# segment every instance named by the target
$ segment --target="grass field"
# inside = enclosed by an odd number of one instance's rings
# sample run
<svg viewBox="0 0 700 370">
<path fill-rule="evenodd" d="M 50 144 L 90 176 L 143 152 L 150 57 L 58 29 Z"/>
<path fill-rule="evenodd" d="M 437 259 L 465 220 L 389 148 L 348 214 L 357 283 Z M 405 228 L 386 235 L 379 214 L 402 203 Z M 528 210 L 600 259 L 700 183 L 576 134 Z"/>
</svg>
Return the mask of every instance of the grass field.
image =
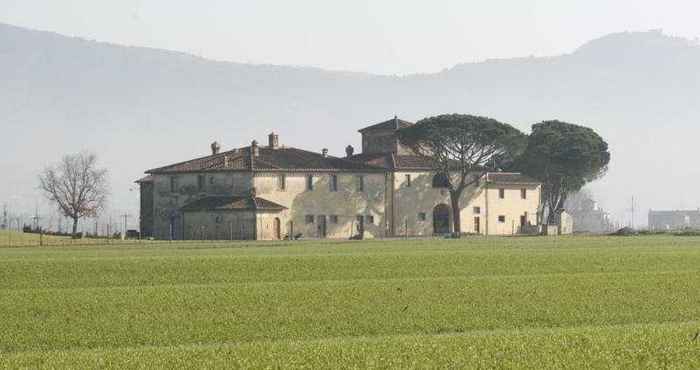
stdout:
<svg viewBox="0 0 700 370">
<path fill-rule="evenodd" d="M 700 237 L 509 238 L 417 241 L 307 242 L 268 244 L 161 244 L 43 248 L 0 248 L 0 368 L 435 368 L 700 368 Z"/>
</svg>

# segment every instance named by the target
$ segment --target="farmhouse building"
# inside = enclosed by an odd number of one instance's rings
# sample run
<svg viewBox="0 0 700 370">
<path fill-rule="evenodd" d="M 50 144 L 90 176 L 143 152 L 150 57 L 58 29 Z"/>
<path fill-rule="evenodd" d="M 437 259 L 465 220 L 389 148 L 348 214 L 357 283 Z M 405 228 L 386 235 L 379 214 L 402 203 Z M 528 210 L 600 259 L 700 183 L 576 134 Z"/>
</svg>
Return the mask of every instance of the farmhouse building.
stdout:
<svg viewBox="0 0 700 370">
<path fill-rule="evenodd" d="M 278 135 L 271 133 L 266 146 L 253 141 L 250 146 L 222 152 L 217 143 L 211 144 L 211 155 L 146 171 L 148 176 L 138 181 L 141 187 L 141 228 L 143 235 L 159 239 L 276 240 L 293 237 L 314 238 L 363 238 L 440 235 L 451 233 L 453 212 L 450 206 L 450 195 L 440 177 L 431 172 L 430 160 L 417 155 L 399 142 L 397 131 L 413 123 L 394 118 L 362 129 L 362 152 L 357 154 L 348 145 L 345 158 L 331 157 L 325 149 L 320 153 L 282 146 Z M 462 232 L 486 235 L 512 235 L 538 224 L 537 211 L 540 198 L 540 183 L 518 173 L 490 172 L 465 191 L 460 203 Z"/>
</svg>

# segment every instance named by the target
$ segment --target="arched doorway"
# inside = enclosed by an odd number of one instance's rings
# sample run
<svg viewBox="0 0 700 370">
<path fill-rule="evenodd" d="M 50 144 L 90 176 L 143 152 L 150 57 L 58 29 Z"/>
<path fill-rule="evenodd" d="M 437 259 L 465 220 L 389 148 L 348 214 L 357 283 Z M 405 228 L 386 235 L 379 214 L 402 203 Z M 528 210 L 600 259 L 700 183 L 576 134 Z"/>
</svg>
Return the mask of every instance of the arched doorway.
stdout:
<svg viewBox="0 0 700 370">
<path fill-rule="evenodd" d="M 433 218 L 434 234 L 447 234 L 451 232 L 450 221 L 450 208 L 445 204 L 439 204 L 434 208 L 433 213 Z"/>
<path fill-rule="evenodd" d="M 274 221 L 274 236 L 276 240 L 281 240 L 282 238 L 281 222 L 280 218 L 275 218 Z"/>
</svg>

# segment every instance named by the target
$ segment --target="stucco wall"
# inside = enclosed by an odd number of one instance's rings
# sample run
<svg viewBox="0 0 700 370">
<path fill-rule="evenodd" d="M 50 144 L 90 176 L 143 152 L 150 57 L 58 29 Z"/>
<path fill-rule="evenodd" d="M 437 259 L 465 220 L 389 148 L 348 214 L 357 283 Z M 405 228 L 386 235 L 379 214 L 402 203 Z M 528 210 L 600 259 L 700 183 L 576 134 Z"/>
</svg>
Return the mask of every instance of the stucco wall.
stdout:
<svg viewBox="0 0 700 370">
<path fill-rule="evenodd" d="M 155 220 L 154 209 L 154 185 L 150 182 L 146 182 L 144 183 L 140 183 L 140 208 L 141 212 L 139 222 L 141 237 L 144 238 L 150 238 L 154 236 L 154 232 L 153 228 Z"/>
<path fill-rule="evenodd" d="M 184 227 L 184 238 L 187 240 L 250 240 L 255 238 L 256 232 L 256 218 L 254 212 L 245 212 L 238 211 L 234 212 L 185 212 L 182 219 Z"/>
<path fill-rule="evenodd" d="M 209 195 L 240 195 L 249 193 L 252 186 L 252 178 L 251 174 L 239 172 L 219 172 L 217 173 L 205 173 L 205 182 L 204 187 L 201 191 L 198 186 L 198 174 L 158 175 L 153 176 L 154 191 L 153 198 L 154 211 L 153 236 L 159 239 L 170 239 L 171 218 L 172 218 L 173 239 L 181 239 L 186 236 L 180 208 L 186 204 L 201 197 Z M 176 192 L 171 192 L 171 180 L 174 176 L 177 180 Z"/>
<path fill-rule="evenodd" d="M 409 155 L 414 154 L 411 149 L 401 144 L 397 137 L 396 132 L 393 128 L 388 130 L 376 130 L 365 132 L 362 136 L 362 150 L 364 154 L 379 153 L 385 153 L 392 152 L 401 155 Z"/>
<path fill-rule="evenodd" d="M 514 186 L 496 185 L 490 184 L 488 191 L 488 207 L 484 210 L 488 212 L 487 218 L 489 235 L 509 235 L 518 233 L 520 225 L 520 216 L 527 215 L 527 221 L 533 225 L 537 225 L 537 213 L 540 196 L 539 186 Z M 521 199 L 521 188 L 527 189 L 526 199 Z M 504 189 L 505 199 L 500 199 L 499 195 L 500 189 Z M 499 221 L 499 216 L 505 216 L 505 222 Z"/>
<path fill-rule="evenodd" d="M 477 233 L 475 226 L 476 222 L 475 218 L 479 218 L 479 234 L 486 234 L 487 230 L 490 235 L 508 235 L 519 232 L 520 216 L 527 214 L 527 220 L 534 226 L 537 222 L 537 212 L 540 194 L 539 187 L 533 186 L 527 186 L 526 199 L 521 199 L 521 186 L 502 186 L 490 185 L 488 192 L 488 208 L 486 203 L 487 199 L 486 189 L 482 187 L 472 186 L 465 190 L 460 200 L 461 229 L 463 233 Z M 394 183 L 395 201 L 393 206 L 395 236 L 425 236 L 433 234 L 433 214 L 435 207 L 441 204 L 451 206 L 449 190 L 445 189 L 433 188 L 432 184 L 433 174 L 426 172 L 401 172 L 394 175 Z M 505 199 L 499 199 L 499 188 L 505 189 Z M 408 188 L 406 175 L 411 175 L 411 186 Z M 419 219 L 419 213 L 425 213 L 425 222 Z M 499 222 L 499 216 L 506 216 L 505 222 Z"/>
<path fill-rule="evenodd" d="M 394 219 L 394 228 L 396 236 L 426 236 L 433 235 L 434 228 L 433 219 L 435 207 L 441 204 L 451 207 L 450 193 L 447 189 L 433 188 L 433 174 L 429 172 L 397 172 L 394 177 L 394 185 L 395 201 L 393 205 Z M 461 212 L 460 210 L 462 232 L 469 233 L 474 233 L 474 217 L 481 216 L 473 213 L 473 206 L 485 207 L 481 189 L 472 185 L 464 191 L 460 200 Z M 411 175 L 411 187 L 407 183 L 407 175 Z M 425 221 L 421 220 L 419 214 L 425 213 Z M 479 232 L 484 233 L 483 226 Z"/>
<path fill-rule="evenodd" d="M 321 236 L 321 220 L 325 215 L 326 223 L 326 237 L 346 239 L 357 233 L 357 216 L 365 217 L 365 238 L 385 236 L 386 232 L 385 203 L 385 174 L 367 173 L 337 174 L 338 182 L 338 191 L 330 191 L 331 173 L 291 173 L 286 175 L 286 187 L 283 192 L 278 188 L 279 174 L 270 173 L 268 174 L 255 174 L 254 184 L 258 196 L 289 208 L 288 214 L 284 220 L 285 230 L 294 227 L 294 234 L 301 234 L 305 238 L 316 238 Z M 364 176 L 364 192 L 357 191 L 357 176 Z M 307 190 L 307 175 L 313 175 L 314 190 Z M 307 223 L 307 216 L 313 216 L 313 223 Z M 368 223 L 369 216 L 374 217 L 374 223 Z M 331 216 L 337 216 L 337 223 L 334 223 Z"/>
<path fill-rule="evenodd" d="M 286 173 L 285 189 L 280 191 L 278 183 L 281 173 L 256 173 L 229 172 L 205 174 L 205 188 L 199 191 L 197 174 L 177 175 L 177 192 L 170 192 L 170 175 L 155 175 L 153 197 L 153 236 L 160 239 L 170 238 L 171 215 L 173 218 L 173 235 L 175 239 L 230 239 L 232 226 L 235 240 L 241 234 L 245 234 L 250 227 L 242 226 L 252 222 L 256 227 L 251 231 L 258 240 L 273 240 L 277 238 L 275 219 L 279 218 L 281 238 L 291 233 L 307 238 L 322 237 L 321 222 L 325 217 L 326 238 L 346 239 L 358 234 L 358 216 L 363 216 L 365 238 L 392 236 L 433 236 L 433 213 L 437 205 L 451 205 L 449 191 L 432 187 L 433 174 L 428 172 L 399 172 L 394 174 L 374 173 L 338 173 L 338 190 L 331 191 L 331 173 L 313 173 L 314 190 L 307 190 L 307 177 L 311 173 Z M 527 221 L 536 225 L 540 192 L 539 187 L 527 186 L 527 199 L 521 199 L 521 186 L 500 186 L 491 184 L 487 194 L 485 188 L 473 186 L 465 190 L 461 200 L 461 228 L 463 233 L 475 233 L 475 218 L 479 217 L 479 234 L 508 235 L 519 232 L 521 215 L 527 214 Z M 246 216 L 243 212 L 223 214 L 217 212 L 182 215 L 179 210 L 186 204 L 201 197 L 211 195 L 249 195 L 254 187 L 257 196 L 287 207 L 283 212 L 250 214 Z M 360 192 L 357 188 L 358 175 L 364 177 L 364 190 Z M 499 199 L 499 188 L 505 190 L 505 199 Z M 411 175 L 411 187 L 407 186 L 406 175 Z M 425 220 L 418 219 L 421 213 L 425 213 Z M 499 222 L 499 216 L 505 216 L 505 222 Z M 313 222 L 308 222 L 307 216 L 313 216 Z"/>
</svg>

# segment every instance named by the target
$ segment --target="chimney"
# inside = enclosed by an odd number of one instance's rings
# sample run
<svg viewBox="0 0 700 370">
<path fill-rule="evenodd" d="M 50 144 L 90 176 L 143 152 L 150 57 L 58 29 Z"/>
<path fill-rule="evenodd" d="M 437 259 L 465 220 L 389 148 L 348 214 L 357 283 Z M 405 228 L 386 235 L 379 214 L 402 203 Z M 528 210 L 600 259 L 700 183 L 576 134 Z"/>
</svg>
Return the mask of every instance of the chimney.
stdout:
<svg viewBox="0 0 700 370">
<path fill-rule="evenodd" d="M 354 154 L 354 150 L 353 146 L 349 145 L 346 148 L 346 154 L 348 158 L 352 157 Z"/>
<path fill-rule="evenodd" d="M 325 148 L 323 149 L 322 150 L 322 154 L 324 158 L 328 157 L 328 152 L 329 150 Z"/>
<path fill-rule="evenodd" d="M 271 133 L 270 133 L 268 137 L 269 139 L 269 148 L 272 149 L 277 149 L 279 146 L 279 135 L 278 135 L 273 132 Z"/>
<path fill-rule="evenodd" d="M 256 140 L 253 140 L 251 144 L 251 155 L 254 157 L 258 157 L 260 153 L 258 143 Z"/>
<path fill-rule="evenodd" d="M 215 141 L 210 145 L 212 153 L 212 155 L 216 155 L 219 154 L 220 148 L 220 147 L 219 143 Z"/>
</svg>

